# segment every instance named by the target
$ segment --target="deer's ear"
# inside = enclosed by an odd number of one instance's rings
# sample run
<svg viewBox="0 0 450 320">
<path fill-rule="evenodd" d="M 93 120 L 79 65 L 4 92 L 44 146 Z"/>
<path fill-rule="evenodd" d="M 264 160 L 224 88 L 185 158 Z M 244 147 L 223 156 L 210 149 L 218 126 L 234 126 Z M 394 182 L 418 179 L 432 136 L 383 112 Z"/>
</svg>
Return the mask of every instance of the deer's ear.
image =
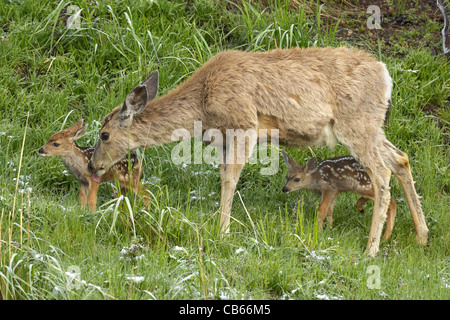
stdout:
<svg viewBox="0 0 450 320">
<path fill-rule="evenodd" d="M 157 70 L 156 70 L 151 73 L 151 74 L 142 84 L 146 86 L 147 92 L 147 97 L 148 101 L 153 100 L 156 96 L 158 92 L 159 80 L 159 74 Z"/>
<path fill-rule="evenodd" d="M 285 150 L 281 150 L 286 166 L 290 169 L 292 167 L 298 165 L 283 151 Z"/>
<path fill-rule="evenodd" d="M 71 138 L 71 140 L 76 140 L 82 137 L 86 133 L 87 125 L 84 125 L 84 121 L 82 118 L 81 120 L 71 127 L 72 130 L 73 128 L 73 135 Z"/>
<path fill-rule="evenodd" d="M 136 87 L 128 94 L 120 112 L 120 115 L 125 119 L 132 117 L 142 112 L 145 107 L 147 103 L 155 98 L 158 91 L 158 71 L 154 71 L 146 80 Z"/>
<path fill-rule="evenodd" d="M 307 162 L 305 166 L 305 172 L 309 174 L 315 171 L 317 168 L 318 163 L 316 158 L 314 157 Z"/>
</svg>

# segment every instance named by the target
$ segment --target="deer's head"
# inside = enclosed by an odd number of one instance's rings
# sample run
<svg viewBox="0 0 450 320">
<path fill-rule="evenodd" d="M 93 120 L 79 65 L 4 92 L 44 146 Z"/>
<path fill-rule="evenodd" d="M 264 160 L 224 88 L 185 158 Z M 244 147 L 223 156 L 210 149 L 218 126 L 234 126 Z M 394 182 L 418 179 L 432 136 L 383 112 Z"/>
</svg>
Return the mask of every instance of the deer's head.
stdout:
<svg viewBox="0 0 450 320">
<path fill-rule="evenodd" d="M 140 133 L 134 125 L 135 118 L 144 110 L 148 103 L 155 98 L 158 90 L 158 72 L 154 71 L 146 80 L 132 90 L 125 99 L 124 103 L 117 107 L 109 114 L 104 118 L 99 139 L 92 157 L 88 165 L 89 170 L 93 173 L 94 180 L 100 177 L 113 165 L 122 159 L 129 151 L 140 147 L 140 142 L 138 137 Z"/>
<path fill-rule="evenodd" d="M 311 159 L 307 162 L 305 166 L 299 165 L 293 160 L 282 150 L 283 157 L 286 165 L 288 167 L 288 171 L 286 175 L 286 183 L 282 190 L 285 194 L 299 189 L 307 189 L 313 186 L 315 182 L 312 174 L 316 171 L 317 167 L 317 160 L 315 157 Z"/>
<path fill-rule="evenodd" d="M 73 151 L 72 147 L 75 141 L 80 138 L 85 134 L 88 125 L 84 125 L 84 121 L 80 119 L 77 123 L 66 129 L 53 135 L 44 146 L 40 148 L 38 152 L 42 156 L 69 156 L 73 155 Z"/>
</svg>

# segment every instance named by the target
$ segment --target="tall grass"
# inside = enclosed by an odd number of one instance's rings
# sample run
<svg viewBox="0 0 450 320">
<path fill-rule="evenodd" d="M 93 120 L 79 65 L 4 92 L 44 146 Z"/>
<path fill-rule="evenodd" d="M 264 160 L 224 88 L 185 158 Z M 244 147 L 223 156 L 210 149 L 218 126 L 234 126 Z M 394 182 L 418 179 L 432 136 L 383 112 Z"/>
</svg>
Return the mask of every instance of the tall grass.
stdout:
<svg viewBox="0 0 450 320">
<path fill-rule="evenodd" d="M 386 63 L 394 81 L 393 104 L 386 130 L 388 138 L 397 146 L 409 154 L 416 185 L 431 232 L 430 245 L 422 248 L 414 243 L 414 228 L 400 185 L 392 178 L 391 191 L 400 206 L 392 239 L 382 243 L 379 255 L 374 260 L 364 255 L 371 215 L 360 216 L 355 207 L 356 195 L 342 195 L 336 203 L 333 230 L 317 231 L 317 207 L 320 199 L 310 191 L 287 196 L 281 192 L 285 169 L 270 177 L 260 175 L 261 164 L 247 165 L 244 169 L 234 198 L 231 233 L 220 236 L 219 219 L 220 180 L 218 167 L 206 165 L 175 165 L 170 159 L 172 144 L 138 151 L 144 163 L 144 183 L 148 189 L 149 207 L 130 193 L 113 200 L 109 185 L 102 184 L 99 191 L 99 210 L 92 212 L 80 209 L 78 202 L 78 183 L 58 159 L 40 157 L 37 151 L 52 134 L 83 118 L 90 125 L 87 134 L 78 142 L 82 145 L 95 145 L 101 120 L 112 108 L 120 104 L 128 92 L 154 69 L 160 69 L 160 94 L 166 93 L 184 80 L 217 52 L 227 49 L 264 50 L 279 48 L 338 45 L 339 20 L 324 19 L 323 6 L 314 1 L 306 1 L 295 10 L 284 0 L 268 1 L 266 6 L 253 1 L 188 1 L 96 1 L 2 1 L 0 12 L 0 293 L 0 299 L 365 299 L 448 299 L 449 274 L 448 243 L 449 174 L 448 125 L 443 117 L 423 114 L 427 104 L 446 106 L 450 97 L 448 60 L 431 55 L 426 49 L 414 49 L 403 59 L 374 52 Z M 81 21 L 79 29 L 67 29 L 68 5 L 78 5 Z M 381 289 L 369 289 L 367 267 L 377 265 L 381 272 Z M 318 148 L 312 150 L 319 159 L 348 153 L 341 145 L 333 150 Z M 312 156 L 310 150 L 290 149 L 291 156 L 301 163 Z"/>
</svg>

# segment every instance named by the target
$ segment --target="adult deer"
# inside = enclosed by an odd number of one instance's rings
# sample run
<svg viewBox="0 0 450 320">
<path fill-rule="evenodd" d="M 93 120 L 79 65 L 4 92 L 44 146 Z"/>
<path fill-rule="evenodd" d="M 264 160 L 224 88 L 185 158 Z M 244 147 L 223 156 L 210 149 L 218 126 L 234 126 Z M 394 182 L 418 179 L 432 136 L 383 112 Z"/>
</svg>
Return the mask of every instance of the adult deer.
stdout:
<svg viewBox="0 0 450 320">
<path fill-rule="evenodd" d="M 342 47 L 336 48 L 279 49 L 265 52 L 224 51 L 215 56 L 176 89 L 157 99 L 158 75 L 157 71 L 130 92 L 125 101 L 104 118 L 100 138 L 88 167 L 96 176 L 100 176 L 131 149 L 163 144 L 171 141 L 173 131 L 182 127 L 194 134 L 193 121 L 202 121 L 203 130 L 215 128 L 225 134 L 227 129 L 259 130 L 269 129 L 269 137 L 277 132 L 281 144 L 293 146 L 333 146 L 338 142 L 342 143 L 363 166 L 370 177 L 374 188 L 374 211 L 367 249 L 368 255 L 375 256 L 379 248 L 379 242 L 390 199 L 389 184 L 392 170 L 402 185 L 416 229 L 416 240 L 422 244 L 427 244 L 428 230 L 411 173 L 407 154 L 399 150 L 386 139 L 382 127 L 389 104 L 392 87 L 392 80 L 385 65 L 366 52 Z M 223 163 L 220 167 L 221 179 L 221 227 L 224 232 L 229 228 L 231 207 L 235 188 L 244 164 L 238 163 L 228 156 L 231 152 L 245 154 L 245 160 L 249 157 L 257 143 L 257 136 L 248 136 L 245 144 L 234 144 L 234 149 L 223 146 Z"/>
</svg>

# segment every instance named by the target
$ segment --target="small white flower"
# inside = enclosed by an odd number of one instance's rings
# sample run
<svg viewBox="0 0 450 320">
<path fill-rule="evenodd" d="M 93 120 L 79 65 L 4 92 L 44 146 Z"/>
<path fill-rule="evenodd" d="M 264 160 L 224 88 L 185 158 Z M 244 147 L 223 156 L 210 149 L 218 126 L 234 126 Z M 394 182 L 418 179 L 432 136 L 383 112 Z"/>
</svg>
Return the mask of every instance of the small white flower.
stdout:
<svg viewBox="0 0 450 320">
<path fill-rule="evenodd" d="M 127 280 L 131 280 L 132 282 L 139 283 L 143 282 L 145 278 L 142 276 L 130 276 L 126 277 Z"/>
</svg>

